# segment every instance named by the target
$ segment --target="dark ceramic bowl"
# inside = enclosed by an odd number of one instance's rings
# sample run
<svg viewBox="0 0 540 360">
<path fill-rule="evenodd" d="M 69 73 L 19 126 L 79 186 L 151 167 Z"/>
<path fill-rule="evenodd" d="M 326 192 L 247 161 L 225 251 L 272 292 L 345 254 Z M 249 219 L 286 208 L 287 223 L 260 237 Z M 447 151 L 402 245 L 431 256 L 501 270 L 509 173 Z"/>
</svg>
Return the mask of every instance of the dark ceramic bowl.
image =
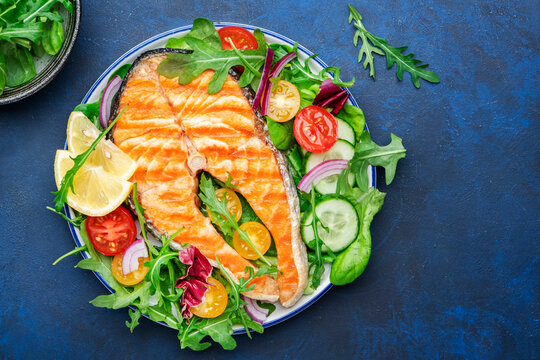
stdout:
<svg viewBox="0 0 540 360">
<path fill-rule="evenodd" d="M 70 55 L 78 35 L 81 15 L 81 7 L 80 0 L 72 0 L 73 4 L 73 13 L 64 20 L 64 24 L 65 40 L 59 53 L 50 59 L 43 69 L 39 70 L 37 76 L 28 82 L 17 87 L 13 88 L 6 87 L 2 95 L 0 95 L 0 105 L 16 102 L 33 94 L 40 90 L 44 87 L 58 74 L 65 64 Z"/>
</svg>

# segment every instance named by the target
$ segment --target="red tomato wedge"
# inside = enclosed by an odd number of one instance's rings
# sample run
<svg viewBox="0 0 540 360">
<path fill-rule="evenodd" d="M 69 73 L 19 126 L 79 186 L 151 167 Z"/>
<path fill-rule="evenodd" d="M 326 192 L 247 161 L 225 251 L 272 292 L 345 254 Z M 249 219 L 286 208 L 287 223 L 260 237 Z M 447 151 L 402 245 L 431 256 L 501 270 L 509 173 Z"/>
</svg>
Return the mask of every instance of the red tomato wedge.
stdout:
<svg viewBox="0 0 540 360">
<path fill-rule="evenodd" d="M 111 256 L 123 253 L 135 239 L 136 235 L 136 227 L 133 218 L 128 210 L 121 206 L 108 214 L 98 217 L 88 217 L 85 222 L 85 226 L 87 234 L 92 244 L 96 250 L 105 255 Z"/>
<path fill-rule="evenodd" d="M 337 141 L 338 137 L 337 130 L 337 121 L 334 116 L 324 109 L 318 106 L 311 105 L 302 109 L 296 116 L 294 123 L 294 135 L 298 143 L 306 150 L 313 153 L 320 153 L 328 151 Z"/>
<path fill-rule="evenodd" d="M 222 43 L 223 50 L 231 50 L 232 47 L 228 39 L 230 38 L 237 49 L 248 50 L 254 50 L 258 48 L 258 44 L 255 38 L 252 33 L 245 29 L 240 27 L 234 26 L 229 26 L 221 28 L 218 32 Z"/>
</svg>

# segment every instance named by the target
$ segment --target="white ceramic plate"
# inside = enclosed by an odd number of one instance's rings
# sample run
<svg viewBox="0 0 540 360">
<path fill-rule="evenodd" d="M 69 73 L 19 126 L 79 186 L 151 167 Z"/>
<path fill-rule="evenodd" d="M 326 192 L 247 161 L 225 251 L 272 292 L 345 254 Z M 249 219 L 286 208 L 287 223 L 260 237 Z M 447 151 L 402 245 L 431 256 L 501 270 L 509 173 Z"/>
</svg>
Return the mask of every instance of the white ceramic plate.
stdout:
<svg viewBox="0 0 540 360">
<path fill-rule="evenodd" d="M 168 39 L 172 37 L 179 37 L 186 34 L 191 30 L 192 26 L 190 25 L 168 31 L 155 36 L 139 44 L 131 49 L 114 62 L 97 80 L 90 89 L 81 103 L 89 103 L 97 101 L 103 88 L 105 87 L 107 80 L 113 72 L 124 64 L 133 63 L 136 58 L 145 51 L 164 47 Z M 332 285 L 329 280 L 330 269 L 328 265 L 320 285 L 313 294 L 304 296 L 291 308 L 285 308 L 276 303 L 277 309 L 271 314 L 263 325 L 265 328 L 281 322 L 297 314 L 312 304 L 330 289 Z M 264 33 L 267 43 L 276 43 L 292 46 L 296 43 L 290 39 L 272 31 L 261 28 L 258 28 Z M 327 66 L 318 56 L 310 59 L 309 64 L 313 71 L 317 72 Z M 252 31 L 256 29 L 254 26 L 234 23 L 219 22 L 214 24 L 217 29 L 227 26 L 239 26 Z M 299 60 L 305 61 L 313 53 L 301 45 L 298 45 Z M 81 247 L 84 243 L 80 235 L 79 230 L 70 224 L 70 229 L 77 245 Z M 369 169 L 370 185 L 375 187 L 375 168 Z M 100 274 L 93 272 L 109 291 L 114 292 Z M 66 205 L 65 212 L 70 217 L 74 217 L 73 211 Z M 235 334 L 245 333 L 244 328 L 239 326 L 235 328 Z M 358 106 L 351 93 L 347 103 Z M 89 257 L 89 253 L 83 252 L 82 254 L 85 258 Z"/>
</svg>

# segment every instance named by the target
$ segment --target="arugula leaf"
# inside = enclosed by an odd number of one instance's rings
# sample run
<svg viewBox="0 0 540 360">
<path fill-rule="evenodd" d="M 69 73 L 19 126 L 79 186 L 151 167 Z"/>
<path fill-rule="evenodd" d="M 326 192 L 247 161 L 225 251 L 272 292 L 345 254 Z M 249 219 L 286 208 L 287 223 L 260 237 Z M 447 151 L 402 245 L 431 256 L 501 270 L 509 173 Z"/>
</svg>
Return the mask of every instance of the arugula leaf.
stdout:
<svg viewBox="0 0 540 360">
<path fill-rule="evenodd" d="M 312 262 L 309 267 L 310 267 L 309 272 L 311 276 L 310 286 L 315 289 L 319 286 L 322 276 L 325 270 L 324 266 L 324 262 L 322 258 L 321 248 L 323 244 L 323 242 L 318 233 L 318 224 L 322 223 L 318 217 L 315 210 L 316 206 L 315 195 L 315 190 L 312 184 L 311 195 L 311 203 L 312 223 L 311 223 L 314 235 L 315 249 L 315 261 Z"/>
<path fill-rule="evenodd" d="M 231 335 L 232 329 L 232 324 L 229 313 L 225 313 L 215 318 L 204 319 L 198 318 L 193 318 L 184 333 L 179 333 L 179 337 L 182 349 L 187 347 L 197 351 L 204 350 L 212 345 L 207 342 L 201 342 L 205 336 L 209 336 L 216 342 L 221 344 L 224 349 L 229 350 L 233 350 L 236 346 L 236 342 Z"/>
<path fill-rule="evenodd" d="M 80 214 L 74 218 L 72 220 L 63 213 L 56 210 L 48 206 L 45 208 L 59 215 L 66 221 L 74 226 L 79 228 L 86 217 L 86 215 Z"/>
<path fill-rule="evenodd" d="M 43 34 L 43 23 L 39 22 L 40 23 L 22 24 L 10 24 L 5 28 L 0 30 L 0 39 L 10 41 L 14 38 L 22 38 L 27 39 L 33 42 L 38 42 Z"/>
<path fill-rule="evenodd" d="M 158 252 L 148 239 L 146 230 L 144 214 L 145 209 L 141 206 L 138 200 L 137 193 L 137 183 L 134 183 L 132 196 L 134 205 L 136 210 L 137 217 L 140 225 L 142 235 L 149 250 L 151 256 L 159 254 Z M 163 251 L 164 246 L 161 250 Z"/>
<path fill-rule="evenodd" d="M 388 185 L 393 181 L 395 174 L 398 161 L 406 156 L 406 150 L 402 144 L 402 139 L 391 133 L 391 143 L 382 147 L 373 142 L 368 132 L 364 131 L 361 136 L 359 141 L 356 146 L 354 157 L 350 160 L 349 165 L 355 174 L 358 186 L 364 192 L 368 191 L 369 181 L 367 171 L 368 165 L 384 167 L 385 171 L 386 184 Z"/>
<path fill-rule="evenodd" d="M 264 62 L 266 55 L 267 45 L 264 39 L 264 35 L 261 31 L 257 29 L 254 34 L 259 46 L 257 50 L 238 50 L 244 58 L 240 58 L 236 52 L 232 50 L 219 50 L 207 44 L 202 40 L 196 38 L 190 37 L 184 39 L 194 52 L 189 54 L 175 53 L 170 54 L 158 67 L 158 72 L 162 75 L 169 78 L 178 77 L 178 81 L 182 85 L 188 84 L 203 72 L 208 69 L 213 69 L 215 72 L 208 86 L 208 94 L 216 94 L 222 87 L 227 77 L 230 68 L 237 65 L 242 65 L 246 62 L 250 64 L 256 69 L 260 68 Z M 245 82 L 246 77 L 251 71 L 246 68 L 239 82 Z"/>
<path fill-rule="evenodd" d="M 303 64 L 300 60 L 298 56 L 296 56 L 283 71 L 290 73 L 282 76 L 296 85 L 302 83 L 306 83 L 307 87 L 313 85 L 313 82 L 317 82 L 321 83 L 328 78 L 332 78 L 334 85 L 346 87 L 353 86 L 354 82 L 354 77 L 351 81 L 347 82 L 340 79 L 340 75 L 341 69 L 337 67 L 331 66 L 324 68 L 317 73 L 314 73 L 309 65 L 310 59 L 316 57 L 318 54 L 313 54 L 306 59 Z M 279 59 L 292 51 L 296 52 L 298 55 L 297 44 L 292 48 L 286 45 L 278 44 L 271 44 L 270 47 L 275 50 L 275 58 Z"/>
<path fill-rule="evenodd" d="M 28 23 L 37 17 L 42 15 L 44 13 L 48 12 L 55 3 L 60 2 L 71 14 L 73 10 L 73 4 L 68 0 L 48 0 L 44 1 L 42 0 L 40 1 L 35 1 L 29 2 L 30 7 L 29 12 L 19 17 L 22 23 Z"/>
<path fill-rule="evenodd" d="M 414 58 L 414 54 L 402 54 L 408 47 L 393 47 L 388 44 L 386 39 L 378 37 L 368 32 L 363 25 L 361 16 L 355 8 L 349 5 L 349 24 L 355 19 L 354 25 L 356 32 L 353 41 L 356 48 L 359 39 L 363 40 L 359 53 L 358 62 L 360 62 L 365 55 L 365 60 L 363 64 L 364 70 L 368 65 L 370 68 L 370 75 L 374 78 L 375 74 L 374 72 L 373 53 L 380 55 L 386 54 L 387 62 L 387 68 L 390 69 L 395 62 L 397 65 L 397 76 L 400 81 L 403 79 L 403 71 L 410 72 L 413 84 L 416 88 L 420 88 L 420 78 L 433 83 L 440 83 L 439 77 L 434 73 L 425 69 L 429 64 L 421 64 L 422 61 Z"/>
<path fill-rule="evenodd" d="M 222 224 L 230 232 L 231 228 L 238 232 L 241 239 L 247 242 L 263 262 L 264 261 L 267 265 L 271 265 L 268 261 L 253 244 L 245 231 L 241 229 L 236 220 L 230 213 L 227 208 L 226 201 L 226 196 L 223 196 L 221 201 L 218 200 L 211 180 L 206 177 L 204 173 L 202 173 L 199 187 L 200 191 L 199 196 L 202 202 L 206 205 L 212 213 L 217 214 L 217 216 L 213 216 L 213 220 L 217 220 L 219 224 Z M 221 215 L 224 221 L 218 219 Z"/>
<path fill-rule="evenodd" d="M 386 194 L 380 192 L 375 188 L 370 188 L 368 192 L 355 204 L 355 208 L 358 214 L 360 221 L 360 233 L 356 240 L 348 247 L 336 257 L 332 264 L 330 276 L 330 280 L 332 284 L 339 285 L 347 284 L 353 281 L 362 274 L 366 267 L 371 253 L 371 242 L 370 225 L 374 216 L 381 208 Z"/>
<path fill-rule="evenodd" d="M 126 321 L 126 326 L 130 329 L 130 333 L 133 333 L 134 328 L 139 325 L 139 320 L 142 314 L 140 310 L 138 309 L 137 309 L 134 311 L 130 309 L 129 312 L 128 311 L 131 321 Z"/>
<path fill-rule="evenodd" d="M 172 38 L 168 39 L 165 47 L 169 48 L 182 49 L 191 49 L 185 40 L 189 37 L 201 40 L 203 41 L 211 47 L 217 50 L 222 50 L 222 45 L 221 40 L 215 28 L 213 23 L 209 20 L 205 18 L 196 18 L 193 23 L 193 27 L 189 33 L 179 38 Z"/>
<path fill-rule="evenodd" d="M 55 210 L 60 212 L 62 208 L 67 201 L 67 197 L 70 190 L 74 192 L 73 184 L 73 180 L 77 172 L 83 165 L 97 145 L 105 136 L 109 132 L 126 109 L 128 105 L 122 110 L 119 114 L 110 124 L 94 141 L 86 151 L 78 155 L 74 158 L 72 158 L 74 164 L 72 168 L 66 172 L 65 176 L 62 180 L 60 188 L 57 192 L 53 192 L 52 194 L 56 195 L 54 200 L 55 204 Z"/>
</svg>

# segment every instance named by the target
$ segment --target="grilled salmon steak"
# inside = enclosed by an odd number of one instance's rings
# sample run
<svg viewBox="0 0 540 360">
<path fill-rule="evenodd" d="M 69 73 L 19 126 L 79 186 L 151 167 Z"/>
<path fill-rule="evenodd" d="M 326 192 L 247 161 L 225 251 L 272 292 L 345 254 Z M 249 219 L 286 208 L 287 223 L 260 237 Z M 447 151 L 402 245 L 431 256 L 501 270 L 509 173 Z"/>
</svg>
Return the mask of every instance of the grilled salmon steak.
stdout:
<svg viewBox="0 0 540 360">
<path fill-rule="evenodd" d="M 276 281 L 269 275 L 254 279 L 255 288 L 245 295 L 260 300 L 275 301 L 279 299 L 284 307 L 292 306 L 300 298 L 307 283 L 307 260 L 305 248 L 299 232 L 299 211 L 297 195 L 283 155 L 275 148 L 270 140 L 263 121 L 250 105 L 251 92 L 239 87 L 236 78 L 229 74 L 221 91 L 210 96 L 206 90 L 213 75 L 212 69 L 205 71 L 188 85 L 179 85 L 178 80 L 166 78 L 158 74 L 157 67 L 171 50 L 158 50 L 144 53 L 134 63 L 125 79 L 116 102 L 114 113 L 129 105 L 116 124 L 112 134 L 114 142 L 133 159 L 137 161 L 138 167 L 131 180 L 137 183 L 139 200 L 145 211 L 144 215 L 148 223 L 156 232 L 171 235 L 181 227 L 185 229 L 173 240 L 179 244 L 193 244 L 215 265 L 215 256 L 235 279 L 243 277 L 246 266 L 256 267 L 242 257 L 224 240 L 211 223 L 199 210 L 197 172 L 204 170 L 225 183 L 230 173 L 235 185 L 271 233 L 277 250 L 279 274 Z M 194 156 L 204 160 L 195 168 L 190 161 Z"/>
</svg>

